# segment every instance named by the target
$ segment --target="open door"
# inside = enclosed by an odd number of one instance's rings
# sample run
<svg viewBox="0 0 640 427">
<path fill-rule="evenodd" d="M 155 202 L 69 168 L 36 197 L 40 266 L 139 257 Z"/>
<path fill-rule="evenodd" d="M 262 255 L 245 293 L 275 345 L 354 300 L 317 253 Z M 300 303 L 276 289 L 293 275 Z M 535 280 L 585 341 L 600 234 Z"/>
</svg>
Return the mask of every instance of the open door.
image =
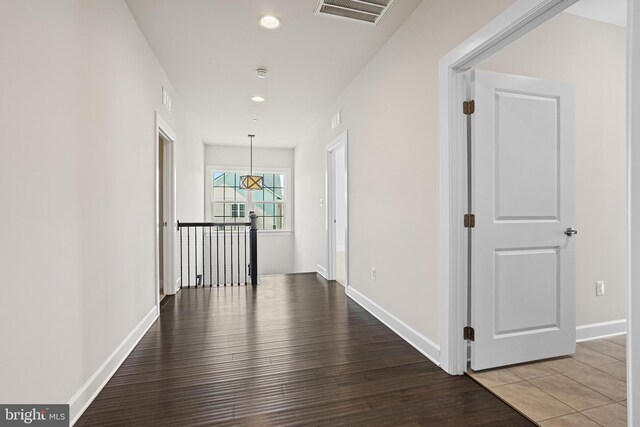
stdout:
<svg viewBox="0 0 640 427">
<path fill-rule="evenodd" d="M 471 176 L 472 212 L 476 221 L 467 221 L 471 229 L 470 273 L 471 317 L 474 339 L 471 343 L 471 368 L 477 370 L 575 353 L 575 267 L 574 148 L 574 94 L 571 84 L 475 70 L 472 76 L 475 110 L 471 116 L 472 158 Z"/>
</svg>

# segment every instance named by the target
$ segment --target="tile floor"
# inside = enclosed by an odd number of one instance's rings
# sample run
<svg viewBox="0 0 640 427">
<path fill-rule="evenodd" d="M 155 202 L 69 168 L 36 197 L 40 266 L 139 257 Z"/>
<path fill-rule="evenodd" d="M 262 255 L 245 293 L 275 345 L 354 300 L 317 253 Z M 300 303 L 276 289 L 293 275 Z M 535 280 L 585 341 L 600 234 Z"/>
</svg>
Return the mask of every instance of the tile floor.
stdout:
<svg viewBox="0 0 640 427">
<path fill-rule="evenodd" d="M 539 425 L 545 427 L 568 426 L 587 426 L 626 427 L 626 335 L 578 343 L 575 355 L 559 358 L 551 359 L 479 372 L 469 371 L 469 375 L 500 398 Z"/>
</svg>

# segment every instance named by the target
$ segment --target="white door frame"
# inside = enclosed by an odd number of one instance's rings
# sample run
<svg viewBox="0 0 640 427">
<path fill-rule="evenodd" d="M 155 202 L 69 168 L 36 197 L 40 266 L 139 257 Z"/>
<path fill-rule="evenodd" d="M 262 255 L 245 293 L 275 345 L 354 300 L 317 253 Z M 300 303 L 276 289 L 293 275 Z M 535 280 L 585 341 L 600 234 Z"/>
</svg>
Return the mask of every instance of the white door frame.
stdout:
<svg viewBox="0 0 640 427">
<path fill-rule="evenodd" d="M 164 200 L 168 210 L 165 220 L 167 224 L 164 245 L 164 288 L 165 295 L 176 294 L 179 285 L 176 284 L 174 270 L 175 272 L 175 246 L 176 242 L 174 228 L 176 221 L 176 134 L 166 120 L 156 110 L 155 115 L 154 156 L 155 156 L 154 181 L 155 189 L 154 193 L 155 205 L 154 209 L 155 217 L 155 281 L 156 305 L 159 316 L 160 308 L 160 291 L 159 250 L 160 232 L 163 226 L 160 222 L 159 197 L 160 186 L 159 173 L 162 173 L 164 165 L 160 165 L 159 158 L 159 141 L 162 136 L 169 143 L 164 152 L 164 162 L 168 167 L 170 176 L 164 179 L 165 196 Z"/>
<path fill-rule="evenodd" d="M 467 247 L 465 230 L 462 225 L 466 199 L 465 124 L 464 115 L 460 114 L 463 102 L 467 97 L 464 73 L 478 63 L 575 3 L 578 0 L 520 0 L 441 59 L 439 65 L 440 157 L 440 261 L 439 265 L 440 317 L 440 365 L 447 373 L 459 375 L 465 372 L 467 359 L 466 344 L 461 335 L 466 321 L 466 308 Z M 635 419 L 640 419 L 640 414 L 634 415 L 640 408 L 640 369 L 634 369 L 640 361 L 640 340 L 636 341 L 632 338 L 636 327 L 640 330 L 640 310 L 633 311 L 634 306 L 640 304 L 640 292 L 636 293 L 631 285 L 640 281 L 640 201 L 640 149 L 634 149 L 640 138 L 640 84 L 635 85 L 640 68 L 640 31 L 633 30 L 640 27 L 640 0 L 628 0 L 629 7 L 628 28 L 628 90 L 628 199 L 629 242 L 628 307 L 627 317 L 628 423 L 633 425 Z"/>
<path fill-rule="evenodd" d="M 633 426 L 640 417 L 640 339 L 635 339 L 636 330 L 640 330 L 640 293 L 634 288 L 633 283 L 637 286 L 640 281 L 640 150 L 640 82 L 638 78 L 640 71 L 640 0 L 628 0 L 627 41 L 627 120 L 628 192 L 628 209 L 627 216 L 629 233 L 628 246 L 627 333 L 627 381 L 628 425 Z"/>
<path fill-rule="evenodd" d="M 348 131 L 344 131 L 343 133 L 326 145 L 326 221 L 327 243 L 327 280 L 336 280 L 336 267 L 335 263 L 336 253 L 336 245 L 334 220 L 336 215 L 335 198 L 335 176 L 334 163 L 332 159 L 333 154 L 340 148 L 344 148 L 345 166 L 345 189 L 346 203 L 345 242 L 345 291 L 348 287 L 349 281 L 349 203 L 348 178 L 349 174 L 348 157 Z"/>
<path fill-rule="evenodd" d="M 467 249 L 466 232 L 462 225 L 463 216 L 466 212 L 466 159 L 465 152 L 466 136 L 464 116 L 461 112 L 462 102 L 466 100 L 468 87 L 465 83 L 465 72 L 486 58 L 579 0 L 520 0 L 441 59 L 439 64 L 440 154 L 440 282 L 440 362 L 443 369 L 451 374 L 463 374 L 466 368 L 466 344 L 461 335 L 466 322 L 467 306 Z"/>
</svg>

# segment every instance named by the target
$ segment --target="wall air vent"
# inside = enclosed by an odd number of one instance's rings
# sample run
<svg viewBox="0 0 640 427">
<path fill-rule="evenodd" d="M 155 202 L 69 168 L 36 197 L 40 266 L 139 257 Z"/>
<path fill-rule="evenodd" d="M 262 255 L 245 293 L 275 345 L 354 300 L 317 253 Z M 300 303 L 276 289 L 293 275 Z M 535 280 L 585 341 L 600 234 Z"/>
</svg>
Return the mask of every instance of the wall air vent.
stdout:
<svg viewBox="0 0 640 427">
<path fill-rule="evenodd" d="M 315 10 L 315 14 L 332 16 L 334 17 L 355 20 L 376 25 L 396 0 L 319 0 Z"/>
</svg>

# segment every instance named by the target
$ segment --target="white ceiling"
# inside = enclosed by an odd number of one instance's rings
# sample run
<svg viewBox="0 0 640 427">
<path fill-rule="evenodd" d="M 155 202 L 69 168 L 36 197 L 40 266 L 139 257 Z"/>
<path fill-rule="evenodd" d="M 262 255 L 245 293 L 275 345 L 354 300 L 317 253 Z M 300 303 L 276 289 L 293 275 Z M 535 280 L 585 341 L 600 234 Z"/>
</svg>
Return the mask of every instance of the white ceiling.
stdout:
<svg viewBox="0 0 640 427">
<path fill-rule="evenodd" d="M 581 0 L 566 10 L 566 12 L 587 18 L 612 24 L 620 26 L 626 26 L 627 14 L 627 0 Z"/>
<path fill-rule="evenodd" d="M 205 142 L 230 145 L 247 144 L 247 133 L 256 133 L 256 146 L 293 147 L 318 120 L 331 104 L 419 4 L 421 0 L 397 0 L 377 26 L 312 14 L 318 0 L 126 0 L 131 11 L 171 80 Z M 274 14 L 283 21 L 279 30 L 265 30 L 258 26 L 258 18 L 265 14 Z M 266 81 L 259 81 L 255 74 L 257 67 L 265 67 L 270 71 Z M 249 99 L 260 91 L 268 101 L 258 105 Z"/>
</svg>

